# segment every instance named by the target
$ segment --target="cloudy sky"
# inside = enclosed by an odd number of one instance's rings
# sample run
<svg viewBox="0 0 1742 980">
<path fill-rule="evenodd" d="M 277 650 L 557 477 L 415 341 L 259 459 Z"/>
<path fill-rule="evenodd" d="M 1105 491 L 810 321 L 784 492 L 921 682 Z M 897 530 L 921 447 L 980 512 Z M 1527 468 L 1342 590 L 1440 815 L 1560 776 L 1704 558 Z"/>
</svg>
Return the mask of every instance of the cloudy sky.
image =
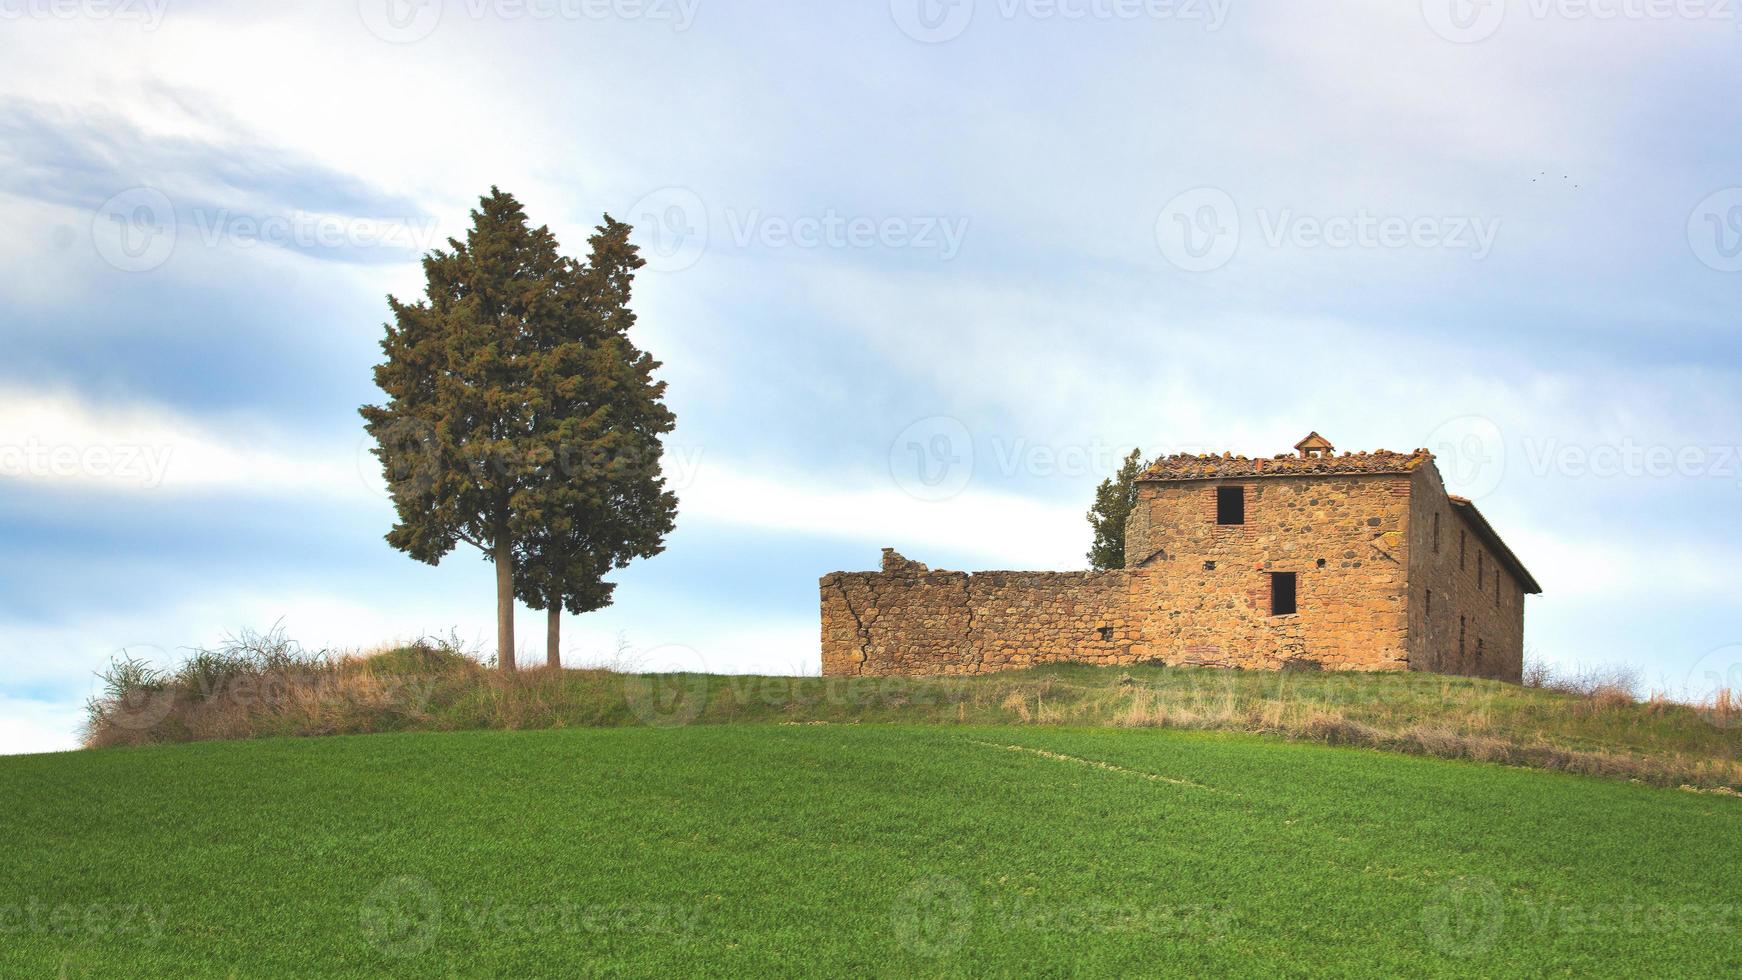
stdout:
<svg viewBox="0 0 1742 980">
<path fill-rule="evenodd" d="M 681 517 L 666 554 L 621 573 L 617 606 L 567 623 L 569 658 L 602 660 L 617 646 L 718 671 L 815 671 L 818 575 L 873 567 L 884 544 L 938 567 L 1067 569 L 1082 566 L 1091 489 L 1129 448 L 1277 453 L 1314 428 L 1345 449 L 1432 447 L 1453 487 L 1474 496 L 1547 589 L 1528 606 L 1528 649 L 1557 664 L 1632 663 L 1653 686 L 1678 688 L 1734 657 L 1742 595 L 1733 579 L 1741 491 L 1742 17 L 1730 2 L 1311 0 L 368 0 L 282 6 L 181 0 L 0 0 L 0 642 L 0 752 L 71 748 L 94 672 L 120 651 L 166 662 L 229 631 L 276 622 L 310 647 L 356 648 L 452 630 L 484 646 L 493 640 L 490 566 L 463 550 L 432 569 L 383 543 L 392 515 L 359 430 L 389 294 L 416 295 L 421 251 L 465 230 L 468 208 L 494 183 L 512 192 L 575 253 L 602 212 L 634 223 L 651 263 L 639 282 L 640 342 L 662 359 L 679 425 L 668 446 Z M 538 615 L 520 620 L 525 656 L 542 659 Z"/>
</svg>

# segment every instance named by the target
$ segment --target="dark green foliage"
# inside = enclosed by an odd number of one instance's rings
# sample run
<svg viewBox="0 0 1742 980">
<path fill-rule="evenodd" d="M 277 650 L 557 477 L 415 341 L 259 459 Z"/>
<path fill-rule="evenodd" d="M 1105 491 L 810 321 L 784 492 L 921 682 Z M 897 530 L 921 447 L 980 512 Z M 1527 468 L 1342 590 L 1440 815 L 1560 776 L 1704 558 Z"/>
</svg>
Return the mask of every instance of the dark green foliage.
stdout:
<svg viewBox="0 0 1742 980">
<path fill-rule="evenodd" d="M 523 498 L 529 533 L 517 543 L 517 592 L 532 609 L 565 608 L 576 615 L 609 605 L 614 586 L 602 576 L 638 557 L 651 557 L 663 549 L 663 538 L 674 526 L 677 502 L 661 477 L 662 435 L 671 432 L 676 419 L 663 402 L 665 384 L 652 377 L 659 364 L 628 337 L 636 318 L 629 305 L 635 271 L 645 264 L 629 240 L 630 226 L 606 216 L 591 238 L 587 264 L 572 264 L 564 288 L 561 318 L 551 321 L 538 336 L 533 362 L 540 409 L 534 420 L 534 437 L 540 448 L 540 465 Z"/>
<path fill-rule="evenodd" d="M 1125 566 L 1124 544 L 1127 520 L 1136 502 L 1136 480 L 1144 468 L 1139 449 L 1134 449 L 1124 461 L 1115 476 L 1103 481 L 1097 489 L 1094 502 L 1086 517 L 1093 529 L 1093 542 L 1087 556 L 1092 568 L 1096 570 L 1120 569 Z"/>
<path fill-rule="evenodd" d="M 494 188 L 472 213 L 473 226 L 464 242 L 449 238 L 449 251 L 434 250 L 424 260 L 426 298 L 411 304 L 388 297 L 395 319 L 380 344 L 386 359 L 374 369 L 375 380 L 388 397 L 385 405 L 361 408 L 368 432 L 374 437 L 399 519 L 386 540 L 420 561 L 436 563 L 462 541 L 491 554 L 496 542 L 527 530 L 513 503 L 529 484 L 537 444 L 533 423 L 542 407 L 530 367 L 541 325 L 559 318 L 566 266 L 547 227 L 529 228 L 523 209 L 513 197 Z"/>
<path fill-rule="evenodd" d="M 559 255 L 555 238 L 546 227 L 531 228 L 519 202 L 494 187 L 474 211 L 465 242 L 449 239 L 449 251 L 434 250 L 424 259 L 425 299 L 410 304 L 388 297 L 395 317 L 380 345 L 386 359 L 375 368 L 375 381 L 387 396 L 385 405 L 360 408 L 381 460 L 398 519 L 386 540 L 418 560 L 436 564 L 461 542 L 473 545 L 498 565 L 498 655 L 505 670 L 513 667 L 511 559 L 514 545 L 534 529 L 527 498 L 534 488 L 541 444 L 536 426 L 549 405 L 535 372 L 540 340 L 564 315 L 570 264 Z"/>
<path fill-rule="evenodd" d="M 385 404 L 361 408 L 398 515 L 388 543 L 421 561 L 436 564 L 463 541 L 497 564 L 498 658 L 504 670 L 514 669 L 513 602 L 517 596 L 538 609 L 557 604 L 577 613 L 609 604 L 612 588 L 602 576 L 634 557 L 657 554 L 675 518 L 676 501 L 660 480 L 661 437 L 675 422 L 662 400 L 664 385 L 651 377 L 658 364 L 627 338 L 635 317 L 628 307 L 634 271 L 643 264 L 628 240 L 629 226 L 605 216 L 585 265 L 562 256 L 548 227 L 532 228 L 515 198 L 493 187 L 474 212 L 468 237 L 424 258 L 425 298 L 412 304 L 388 297 L 396 321 L 387 327 L 375 380 L 387 396 Z"/>
</svg>

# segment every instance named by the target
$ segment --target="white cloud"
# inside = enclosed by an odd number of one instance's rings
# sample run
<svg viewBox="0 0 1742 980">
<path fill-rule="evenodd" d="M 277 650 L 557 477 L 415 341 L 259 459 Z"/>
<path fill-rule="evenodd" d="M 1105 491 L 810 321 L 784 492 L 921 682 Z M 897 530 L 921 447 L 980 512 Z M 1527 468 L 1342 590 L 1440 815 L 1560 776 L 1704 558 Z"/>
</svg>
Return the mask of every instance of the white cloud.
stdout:
<svg viewBox="0 0 1742 980">
<path fill-rule="evenodd" d="M 85 717 L 81 706 L 70 702 L 54 703 L 21 699 L 0 694 L 0 755 L 65 751 L 79 748 L 77 732 Z"/>
<path fill-rule="evenodd" d="M 322 493 L 338 499 L 366 500 L 384 491 L 366 435 L 348 450 L 287 444 L 257 425 L 206 425 L 153 405 L 102 406 L 68 393 L 13 389 L 0 391 L 0 479 L 84 484 L 124 491 L 233 491 L 264 495 Z M 915 498 L 895 485 L 849 490 L 823 485 L 805 473 L 754 473 L 677 448 L 668 457 L 668 469 L 682 495 L 686 519 L 859 540 L 945 548 L 1038 567 L 1071 567 L 1081 559 L 1081 511 L 972 486 L 950 500 L 935 502 Z"/>
<path fill-rule="evenodd" d="M 269 426 L 256 421 L 196 422 L 153 404 L 101 405 L 68 392 L 12 388 L 0 390 L 0 480 L 77 484 L 129 491 L 235 490 L 270 494 L 322 493 L 340 497 L 364 497 L 369 491 L 367 480 L 380 477 L 360 440 L 352 452 L 291 444 Z"/>
<path fill-rule="evenodd" d="M 1082 566 L 1085 534 L 1082 508 L 1051 505 L 1023 497 L 970 488 L 947 500 L 933 502 L 916 498 L 897 487 L 845 490 L 819 486 L 800 473 L 747 474 L 724 466 L 705 465 L 681 497 L 684 515 L 711 523 L 773 529 L 894 546 L 922 562 L 928 549 L 949 549 L 1028 569 L 1070 569 Z"/>
<path fill-rule="evenodd" d="M 1546 595 L 1583 604 L 1619 600 L 1691 600 L 1724 602 L 1733 592 L 1727 550 L 1720 545 L 1700 545 L 1625 534 L 1599 538 L 1521 527 L 1504 532 L 1509 544 L 1544 587 Z"/>
</svg>

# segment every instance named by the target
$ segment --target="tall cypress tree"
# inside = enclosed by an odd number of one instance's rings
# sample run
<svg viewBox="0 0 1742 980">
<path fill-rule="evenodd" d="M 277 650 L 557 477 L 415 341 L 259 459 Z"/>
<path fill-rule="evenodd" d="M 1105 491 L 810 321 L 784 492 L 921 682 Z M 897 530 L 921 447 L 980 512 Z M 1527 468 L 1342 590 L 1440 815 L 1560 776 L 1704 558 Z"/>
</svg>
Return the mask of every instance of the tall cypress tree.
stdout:
<svg viewBox="0 0 1742 980">
<path fill-rule="evenodd" d="M 1093 541 L 1087 556 L 1093 570 L 1103 570 L 1124 568 L 1125 532 L 1128 518 L 1136 503 L 1136 480 L 1143 468 L 1139 450 L 1134 449 L 1113 477 L 1103 481 L 1097 489 L 1094 502 L 1086 517 L 1093 530 Z"/>
<path fill-rule="evenodd" d="M 566 316 L 572 268 L 558 253 L 556 240 L 546 227 L 531 228 L 519 202 L 494 186 L 471 213 L 472 225 L 464 242 L 449 238 L 447 251 L 436 249 L 424 258 L 425 298 L 411 304 L 387 297 L 394 316 L 380 345 L 386 358 L 373 371 L 386 403 L 359 409 L 383 467 L 398 519 L 385 539 L 417 560 L 435 565 L 461 542 L 477 547 L 496 566 L 497 660 L 504 671 L 515 669 L 513 614 L 515 551 L 537 521 L 532 498 L 542 446 L 537 426 L 553 408 L 537 377 L 541 338 Z"/>
<path fill-rule="evenodd" d="M 579 614 L 609 605 L 615 585 L 602 579 L 610 570 L 658 553 L 675 522 L 677 502 L 661 477 L 662 435 L 672 431 L 676 418 L 663 402 L 665 384 L 652 377 L 660 363 L 635 345 L 628 334 L 637 319 L 629 304 L 635 271 L 645 264 L 629 240 L 630 226 L 606 215 L 591 237 L 588 262 L 572 266 L 563 296 L 563 315 L 540 340 L 536 375 L 545 412 L 536 420 L 543 464 L 534 490 L 528 494 L 536 526 L 518 552 L 520 597 L 533 608 L 547 611 L 547 665 L 560 667 L 560 621 L 563 610 Z"/>
</svg>

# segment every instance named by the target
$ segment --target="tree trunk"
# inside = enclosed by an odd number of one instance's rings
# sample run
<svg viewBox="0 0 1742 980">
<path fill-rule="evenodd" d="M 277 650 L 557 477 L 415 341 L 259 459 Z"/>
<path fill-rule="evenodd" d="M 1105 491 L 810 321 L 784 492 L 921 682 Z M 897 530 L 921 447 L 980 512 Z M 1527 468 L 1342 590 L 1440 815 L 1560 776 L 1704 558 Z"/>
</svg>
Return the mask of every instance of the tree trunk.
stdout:
<svg viewBox="0 0 1742 980">
<path fill-rule="evenodd" d="M 547 666 L 552 669 L 560 669 L 562 665 L 560 654 L 560 625 L 562 610 L 562 605 L 560 599 L 551 601 L 547 615 Z"/>
<path fill-rule="evenodd" d="M 501 534 L 495 546 L 494 560 L 496 569 L 497 599 L 498 666 L 504 672 L 512 672 L 516 670 L 515 655 L 514 624 L 513 620 L 515 601 L 513 582 L 512 547 L 506 534 Z"/>
</svg>

